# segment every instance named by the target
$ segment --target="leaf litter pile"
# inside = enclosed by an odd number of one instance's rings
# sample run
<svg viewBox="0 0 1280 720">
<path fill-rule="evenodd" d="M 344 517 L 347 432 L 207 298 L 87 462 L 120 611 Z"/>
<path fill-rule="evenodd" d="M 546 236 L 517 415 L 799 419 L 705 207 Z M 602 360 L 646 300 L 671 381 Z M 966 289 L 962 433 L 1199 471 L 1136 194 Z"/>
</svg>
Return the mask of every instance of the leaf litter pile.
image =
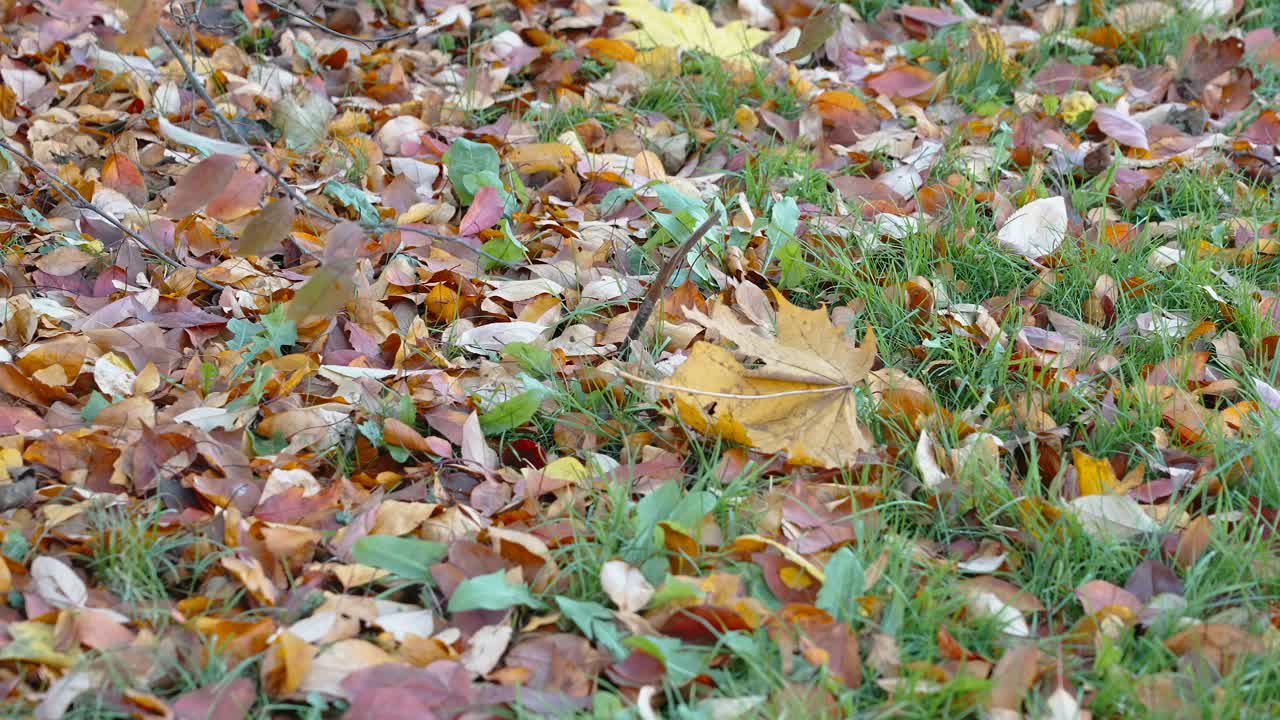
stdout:
<svg viewBox="0 0 1280 720">
<path fill-rule="evenodd" d="M 9 0 L 0 4 L 0 210 L 0 715 L 37 718 L 936 717 L 1270 717 L 1280 702 L 1280 386 L 1279 7 L 1268 0 L 921 1 L 593 0 L 352 3 L 303 1 Z"/>
</svg>

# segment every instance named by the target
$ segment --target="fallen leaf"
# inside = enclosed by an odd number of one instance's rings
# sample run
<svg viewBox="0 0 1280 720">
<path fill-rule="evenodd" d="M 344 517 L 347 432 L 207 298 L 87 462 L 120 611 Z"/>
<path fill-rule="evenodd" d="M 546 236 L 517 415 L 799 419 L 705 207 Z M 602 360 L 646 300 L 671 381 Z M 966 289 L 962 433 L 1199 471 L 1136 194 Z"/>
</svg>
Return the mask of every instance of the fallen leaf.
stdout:
<svg viewBox="0 0 1280 720">
<path fill-rule="evenodd" d="M 166 217 L 180 219 L 203 208 L 225 190 L 237 169 L 239 162 L 237 157 L 225 154 L 215 154 L 192 167 L 178 179 L 163 212 Z"/>
<path fill-rule="evenodd" d="M 775 291 L 778 304 L 778 329 L 776 337 L 763 336 L 736 319 L 728 309 L 718 306 L 711 318 L 695 310 L 686 310 L 687 315 L 736 344 L 738 352 L 763 362 L 760 367 L 746 368 L 726 349 L 703 341 L 695 344 L 688 357 L 665 386 L 674 393 L 679 415 L 698 431 L 717 434 L 766 452 L 787 451 L 792 462 L 837 467 L 854 462 L 858 452 L 870 447 L 870 439 L 857 422 L 854 387 L 866 380 L 875 357 L 875 337 L 869 329 L 862 345 L 854 346 L 829 319 L 825 310 L 801 310 Z"/>
<path fill-rule="evenodd" d="M 291 200 L 285 197 L 270 203 L 251 219 L 242 232 L 235 253 L 240 256 L 253 256 L 269 254 L 277 250 L 282 242 L 292 232 L 296 211 Z"/>
<path fill-rule="evenodd" d="M 673 0 L 670 11 L 665 11 L 646 0 L 616 0 L 614 7 L 640 28 L 618 36 L 642 49 L 666 47 L 700 51 L 725 59 L 748 59 L 755 63 L 762 59 L 752 53 L 752 48 L 770 37 L 769 32 L 748 27 L 743 21 L 733 21 L 720 28 L 714 24 L 706 8 L 685 0 Z"/>
<path fill-rule="evenodd" d="M 1072 451 L 1080 489 L 1080 495 L 1097 495 L 1109 493 L 1120 484 L 1109 461 L 1099 458 L 1094 458 L 1077 448 Z"/>
<path fill-rule="evenodd" d="M 1150 149 L 1146 129 L 1126 113 L 1112 108 L 1099 107 L 1093 111 L 1093 119 L 1103 133 L 1124 145 L 1145 150 Z"/>
<path fill-rule="evenodd" d="M 1069 506 L 1086 530 L 1096 536 L 1105 538 L 1110 537 L 1123 540 L 1143 533 L 1159 531 L 1160 527 L 1152 518 L 1143 512 L 1135 501 L 1127 496 L 1105 495 L 1082 496 L 1071 502 Z"/>
<path fill-rule="evenodd" d="M 1044 257 L 1053 253 L 1064 239 L 1068 226 L 1067 210 L 1064 198 L 1059 196 L 1035 200 L 1019 208 L 998 231 L 997 238 L 1000 244 L 1029 259 Z"/>
<path fill-rule="evenodd" d="M 624 612 L 636 613 L 645 607 L 656 591 L 639 570 L 621 561 L 613 560 L 605 563 L 601 568 L 600 577 L 602 587 L 618 609 Z"/>
</svg>

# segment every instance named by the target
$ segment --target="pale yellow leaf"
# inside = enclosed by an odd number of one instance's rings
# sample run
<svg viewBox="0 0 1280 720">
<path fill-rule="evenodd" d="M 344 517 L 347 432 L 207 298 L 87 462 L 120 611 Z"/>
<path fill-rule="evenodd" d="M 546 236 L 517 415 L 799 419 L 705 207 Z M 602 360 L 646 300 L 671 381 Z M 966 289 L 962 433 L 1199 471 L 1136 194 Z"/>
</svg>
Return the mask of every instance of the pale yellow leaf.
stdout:
<svg viewBox="0 0 1280 720">
<path fill-rule="evenodd" d="M 717 28 L 705 7 L 681 0 L 674 1 L 670 12 L 664 11 L 647 0 L 616 0 L 614 7 L 628 17 L 639 29 L 619 36 L 641 49 L 668 47 L 704 52 L 725 59 L 745 58 L 752 62 L 761 61 L 761 57 L 752 53 L 752 48 L 770 37 L 770 32 L 748 27 L 743 21 L 735 21 Z"/>
</svg>

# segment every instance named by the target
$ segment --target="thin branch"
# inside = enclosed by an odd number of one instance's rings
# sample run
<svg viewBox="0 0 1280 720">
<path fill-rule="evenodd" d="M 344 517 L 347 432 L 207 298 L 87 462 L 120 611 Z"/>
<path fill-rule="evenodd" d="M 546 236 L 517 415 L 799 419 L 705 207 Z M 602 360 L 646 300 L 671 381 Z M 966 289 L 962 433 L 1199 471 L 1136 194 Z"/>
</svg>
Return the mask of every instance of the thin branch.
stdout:
<svg viewBox="0 0 1280 720">
<path fill-rule="evenodd" d="M 412 28 L 384 35 L 368 37 L 353 36 L 333 29 L 317 21 L 305 14 L 271 0 L 261 0 L 262 3 L 296 19 L 300 20 L 316 28 L 321 31 L 334 36 L 372 46 L 417 34 L 418 28 Z"/>
<path fill-rule="evenodd" d="M 234 138 L 246 148 L 246 152 L 254 163 L 273 178 L 297 205 L 326 221 L 336 225 L 344 220 L 318 207 L 284 179 L 252 146 L 243 133 L 223 115 L 171 35 L 162 27 L 157 27 L 157 32 L 164 43 L 177 60 L 196 94 L 206 103 L 220 129 L 226 134 Z M 440 241 L 450 246 L 497 260 L 484 251 L 475 249 L 454 237 L 417 228 L 393 223 L 377 223 L 365 225 L 372 232 L 379 233 L 391 230 L 409 232 Z"/>
<path fill-rule="evenodd" d="M 661 267 L 658 274 L 651 283 L 638 307 L 634 318 L 620 349 L 621 357 L 626 358 L 649 320 L 666 285 L 689 251 L 711 228 L 719 219 L 713 210 L 704 222 L 698 226 L 686 241 L 680 245 Z"/>
<path fill-rule="evenodd" d="M 150 240 L 128 227 L 84 197 L 74 186 L 66 182 L 54 172 L 30 156 L 26 154 L 0 136 L 0 146 L 47 176 L 55 188 L 70 204 L 79 209 L 93 212 L 166 264 L 176 269 L 189 267 L 155 245 Z M 220 291 L 227 287 L 210 279 L 197 269 L 196 278 L 210 287 Z"/>
<path fill-rule="evenodd" d="M 824 394 L 852 390 L 853 384 L 834 385 L 827 387 L 757 394 L 732 393 L 702 390 L 682 386 L 678 386 L 647 379 L 641 377 L 617 368 L 601 369 L 604 373 L 615 375 L 631 381 L 669 391 L 716 398 L 740 400 L 760 400 Z"/>
</svg>

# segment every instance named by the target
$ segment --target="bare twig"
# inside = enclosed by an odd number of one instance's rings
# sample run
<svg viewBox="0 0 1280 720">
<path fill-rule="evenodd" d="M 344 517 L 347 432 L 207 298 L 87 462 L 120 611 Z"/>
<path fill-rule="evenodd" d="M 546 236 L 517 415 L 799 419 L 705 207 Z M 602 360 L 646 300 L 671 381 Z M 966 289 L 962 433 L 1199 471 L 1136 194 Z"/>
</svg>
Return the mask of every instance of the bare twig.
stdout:
<svg viewBox="0 0 1280 720">
<path fill-rule="evenodd" d="M 261 0 L 263 4 L 273 8 L 289 16 L 302 21 L 316 28 L 321 31 L 337 37 L 361 43 L 370 46 L 415 35 L 418 29 L 412 28 L 384 35 L 367 37 L 355 36 L 340 32 L 321 23 L 308 16 L 289 7 L 269 0 Z"/>
<path fill-rule="evenodd" d="M 344 220 L 317 206 L 284 179 L 251 145 L 240 129 L 224 117 L 214 101 L 172 37 L 163 27 L 157 27 L 158 34 L 171 53 L 175 56 L 194 91 L 209 108 L 220 129 L 244 146 L 248 155 L 256 165 L 269 174 L 289 197 L 300 207 L 328 222 L 336 224 Z M 475 249 L 456 238 L 414 227 L 390 223 L 377 223 L 365 225 L 373 232 L 379 233 L 394 230 L 413 233 L 443 242 L 451 247 L 497 260 L 483 251 Z"/>
<path fill-rule="evenodd" d="M 710 391 L 664 383 L 659 381 L 649 380 L 617 368 L 611 368 L 606 370 L 602 368 L 604 372 L 613 374 L 624 379 L 672 392 L 679 392 L 694 395 L 726 399 L 747 400 L 753 400 L 776 399 L 788 397 L 817 395 L 851 390 L 854 386 L 850 384 L 833 385 L 825 387 L 756 394 L 734 393 Z"/>
<path fill-rule="evenodd" d="M 676 270 L 682 263 L 689 250 L 700 241 L 718 220 L 717 214 L 713 210 L 704 222 L 697 227 L 686 241 L 681 244 L 662 266 L 647 290 L 640 304 L 620 350 L 621 357 L 625 358 L 637 340 L 655 309 L 665 287 Z"/>
<path fill-rule="evenodd" d="M 47 176 L 58 193 L 64 197 L 71 205 L 79 209 L 93 212 L 166 264 L 174 268 L 184 268 L 189 267 L 155 245 L 148 239 L 125 225 L 87 199 L 73 186 L 66 182 L 53 171 L 19 149 L 0 136 L 0 146 Z M 196 278 L 215 290 L 223 290 L 226 286 L 210 279 L 197 269 Z"/>
</svg>

